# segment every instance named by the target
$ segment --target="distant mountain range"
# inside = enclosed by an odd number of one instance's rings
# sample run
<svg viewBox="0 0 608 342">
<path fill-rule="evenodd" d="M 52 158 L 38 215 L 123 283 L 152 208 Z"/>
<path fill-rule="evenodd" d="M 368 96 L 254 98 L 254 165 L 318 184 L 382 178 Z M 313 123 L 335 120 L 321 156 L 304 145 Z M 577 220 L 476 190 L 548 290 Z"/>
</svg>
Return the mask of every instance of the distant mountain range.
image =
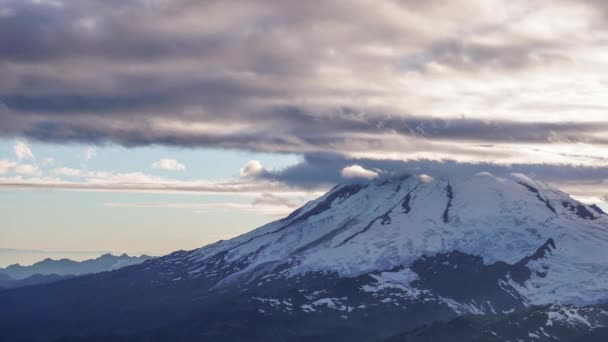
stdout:
<svg viewBox="0 0 608 342">
<path fill-rule="evenodd" d="M 587 205 L 552 187 L 517 174 L 500 177 L 483 172 L 475 175 L 434 176 L 411 175 L 340 185 L 286 217 L 235 238 L 190 251 L 180 251 L 119 270 L 78 277 L 47 285 L 0 291 L 0 341 L 159 342 L 169 341 L 258 342 L 369 342 L 470 342 L 493 341 L 576 342 L 607 341 L 608 313 L 608 216 L 600 208 Z"/>
<path fill-rule="evenodd" d="M 62 259 L 56 260 L 48 258 L 29 266 L 22 266 L 18 264 L 11 265 L 5 268 L 0 268 L 0 288 L 13 288 L 31 285 L 45 284 L 68 278 L 87 274 L 91 274 L 118 269 L 128 266 L 138 264 L 153 257 L 145 255 L 139 256 L 131 256 L 124 254 L 117 256 L 110 254 L 105 254 L 97 258 L 81 261 L 76 261 L 68 259 Z"/>
</svg>

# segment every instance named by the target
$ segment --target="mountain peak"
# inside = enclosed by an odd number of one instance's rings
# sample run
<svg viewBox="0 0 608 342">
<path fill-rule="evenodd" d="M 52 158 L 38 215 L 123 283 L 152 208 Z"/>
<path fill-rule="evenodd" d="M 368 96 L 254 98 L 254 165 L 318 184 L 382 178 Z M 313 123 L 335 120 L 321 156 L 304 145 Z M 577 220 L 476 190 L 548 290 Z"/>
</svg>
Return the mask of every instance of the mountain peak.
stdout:
<svg viewBox="0 0 608 342">
<path fill-rule="evenodd" d="M 457 250 L 467 254 L 480 256 L 485 264 L 498 262 L 517 263 L 525 256 L 543 255 L 557 245 L 566 247 L 549 257 L 555 261 L 555 273 L 543 279 L 534 279 L 553 289 L 548 296 L 558 301 L 575 302 L 584 296 L 572 292 L 578 285 L 553 278 L 574 263 L 601 263 L 608 238 L 606 227 L 608 220 L 591 207 L 577 201 L 559 190 L 520 174 L 515 174 L 499 177 L 486 172 L 473 175 L 402 175 L 370 181 L 338 185 L 319 198 L 308 203 L 285 218 L 233 239 L 221 242 L 190 252 L 190 258 L 197 261 L 210 260 L 221 255 L 224 263 L 241 262 L 239 270 L 226 275 L 218 284 L 222 286 L 278 269 L 288 277 L 310 272 L 327 271 L 350 277 L 373 271 L 409 265 L 422 256 Z M 576 243 L 589 252 L 584 257 L 568 246 Z M 591 298 L 594 286 L 582 287 L 576 292 L 589 291 Z M 207 265 L 193 271 L 204 272 Z M 533 258 L 528 263 L 535 264 L 538 258 Z M 539 297 L 535 301 L 545 301 Z"/>
</svg>

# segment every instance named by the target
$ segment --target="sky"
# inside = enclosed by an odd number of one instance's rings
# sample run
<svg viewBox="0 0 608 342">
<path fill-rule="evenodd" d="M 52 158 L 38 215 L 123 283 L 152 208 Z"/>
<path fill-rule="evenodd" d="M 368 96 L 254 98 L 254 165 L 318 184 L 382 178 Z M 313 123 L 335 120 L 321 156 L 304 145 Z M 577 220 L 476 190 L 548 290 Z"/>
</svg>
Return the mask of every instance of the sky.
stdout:
<svg viewBox="0 0 608 342">
<path fill-rule="evenodd" d="M 607 208 L 608 187 L 608 3 L 598 0 L 513 0 L 420 1 L 404 0 L 309 1 L 78 0 L 0 0 L 0 266 L 15 262 L 29 263 L 43 255 L 91 256 L 102 251 L 161 254 L 180 249 L 190 249 L 240 234 L 284 215 L 338 183 L 430 169 L 448 174 L 487 171 L 499 173 L 519 172 L 554 185 L 580 199 Z"/>
</svg>

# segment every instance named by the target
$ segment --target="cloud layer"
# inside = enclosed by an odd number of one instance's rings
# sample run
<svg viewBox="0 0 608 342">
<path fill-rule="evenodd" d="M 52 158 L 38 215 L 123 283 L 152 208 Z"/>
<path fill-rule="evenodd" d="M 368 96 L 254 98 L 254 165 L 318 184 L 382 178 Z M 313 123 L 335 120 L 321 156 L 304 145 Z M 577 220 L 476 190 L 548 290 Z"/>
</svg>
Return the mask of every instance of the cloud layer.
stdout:
<svg viewBox="0 0 608 342">
<path fill-rule="evenodd" d="M 298 0 L 281 2 L 161 0 L 109 1 L 105 0 L 49 1 L 0 0 L 0 131 L 0 137 L 25 137 L 49 142 L 116 143 L 128 146 L 155 144 L 217 147 L 271 152 L 313 154 L 327 151 L 350 157 L 404 160 L 456 160 L 464 162 L 533 163 L 608 166 L 606 102 L 608 96 L 606 44 L 608 40 L 607 7 L 602 1 L 427 1 L 325 1 L 323 6 Z"/>
<path fill-rule="evenodd" d="M 379 173 L 376 171 L 366 169 L 356 164 L 354 164 L 343 168 L 341 172 L 342 177 L 347 178 L 354 178 L 373 179 L 378 177 Z"/>
<path fill-rule="evenodd" d="M 163 158 L 153 163 L 152 163 L 151 167 L 155 169 L 159 169 L 169 171 L 184 171 L 187 167 L 183 164 L 178 162 L 177 160 L 168 158 Z"/>
</svg>

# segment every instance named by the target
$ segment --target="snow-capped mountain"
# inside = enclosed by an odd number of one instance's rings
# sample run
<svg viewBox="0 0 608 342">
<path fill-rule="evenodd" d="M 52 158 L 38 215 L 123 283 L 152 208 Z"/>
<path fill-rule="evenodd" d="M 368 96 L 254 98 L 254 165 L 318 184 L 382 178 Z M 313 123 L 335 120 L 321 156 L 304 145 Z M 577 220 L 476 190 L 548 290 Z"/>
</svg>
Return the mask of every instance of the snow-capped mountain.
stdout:
<svg viewBox="0 0 608 342">
<path fill-rule="evenodd" d="M 508 280 L 530 304 L 562 303 L 579 304 L 593 303 L 608 298 L 608 217 L 600 209 L 582 204 L 564 193 L 520 175 L 513 175 L 509 178 L 499 178 L 486 173 L 463 179 L 434 179 L 428 176 L 410 177 L 362 185 L 358 184 L 338 186 L 322 197 L 309 203 L 285 219 L 272 223 L 229 241 L 223 241 L 186 254 L 163 259 L 165 263 L 182 262 L 191 266 L 183 277 L 202 277 L 216 272 L 215 267 L 218 263 L 239 265 L 238 269 L 219 280 L 217 286 L 249 281 L 264 273 L 290 277 L 308 272 L 335 272 L 342 277 L 353 277 L 374 271 L 405 267 L 400 276 L 404 282 L 412 281 L 417 277 L 410 270 L 414 261 L 426 255 L 456 251 L 481 257 L 485 266 L 501 261 L 513 264 L 534 253 L 548 241 L 552 241 L 549 254 L 540 260 L 530 260 L 527 264 L 533 271 L 525 283 Z"/>
<path fill-rule="evenodd" d="M 182 251 L 116 271 L 78 278 L 42 287 L 0 293 L 0 336 L 26 336 L 22 322 L 38 321 L 33 339 L 109 332 L 147 341 L 169 336 L 174 340 L 255 341 L 353 340 L 358 341 L 382 340 L 427 323 L 452 319 L 460 315 L 517 315 L 545 305 L 569 307 L 592 306 L 608 301 L 608 217 L 599 207 L 582 204 L 563 192 L 521 175 L 497 177 L 486 172 L 471 176 L 445 177 L 414 175 L 337 186 L 320 198 L 310 202 L 287 217 L 230 240 L 218 242 L 193 251 Z M 608 315 L 597 315 L 594 325 L 572 336 L 580 336 L 608 323 Z"/>
</svg>

